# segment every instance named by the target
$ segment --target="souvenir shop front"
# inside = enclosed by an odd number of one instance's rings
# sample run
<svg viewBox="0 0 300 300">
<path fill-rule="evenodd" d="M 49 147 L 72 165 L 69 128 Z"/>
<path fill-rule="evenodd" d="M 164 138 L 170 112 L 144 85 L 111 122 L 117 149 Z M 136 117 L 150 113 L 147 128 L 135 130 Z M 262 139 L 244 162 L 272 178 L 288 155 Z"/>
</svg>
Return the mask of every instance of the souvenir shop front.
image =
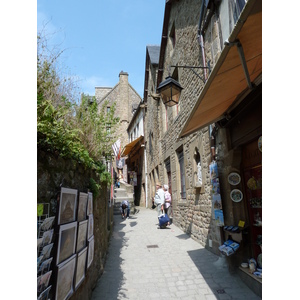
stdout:
<svg viewBox="0 0 300 300">
<path fill-rule="evenodd" d="M 219 222 L 222 240 L 222 244 L 219 248 L 222 254 L 225 254 L 229 267 L 238 268 L 240 273 L 244 276 L 253 278 L 257 283 L 258 294 L 261 294 L 262 270 L 262 85 L 260 84 L 234 109 L 230 113 L 230 117 L 217 122 L 214 133 L 216 154 L 214 164 L 218 172 L 221 208 L 223 215 L 223 222 Z"/>
</svg>

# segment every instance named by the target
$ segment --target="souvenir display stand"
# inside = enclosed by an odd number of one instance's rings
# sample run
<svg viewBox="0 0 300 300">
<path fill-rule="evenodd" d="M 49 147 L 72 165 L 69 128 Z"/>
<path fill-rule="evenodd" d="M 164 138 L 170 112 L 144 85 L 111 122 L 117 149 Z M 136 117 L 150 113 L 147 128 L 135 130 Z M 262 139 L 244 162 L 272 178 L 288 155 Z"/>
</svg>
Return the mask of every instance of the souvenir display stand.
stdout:
<svg viewBox="0 0 300 300">
<path fill-rule="evenodd" d="M 56 216 L 49 217 L 49 207 L 47 214 L 38 216 L 37 257 L 38 257 L 37 268 L 37 280 L 38 284 L 37 297 L 38 300 L 49 300 L 47 299 L 64 300 L 69 299 L 76 291 L 85 279 L 87 270 L 91 265 L 94 255 L 94 233 L 93 202 L 93 197 L 92 193 L 80 193 L 76 190 L 62 187 L 61 189 L 57 207 L 57 212 Z M 38 206 L 41 212 L 41 203 Z"/>
<path fill-rule="evenodd" d="M 52 262 L 53 258 L 52 254 L 54 229 L 53 230 L 54 221 L 55 217 L 49 217 L 49 204 L 45 203 L 38 203 L 37 224 L 37 299 L 39 300 L 48 299 L 50 290 L 51 290 L 52 286 L 50 283 L 52 278 Z"/>
</svg>

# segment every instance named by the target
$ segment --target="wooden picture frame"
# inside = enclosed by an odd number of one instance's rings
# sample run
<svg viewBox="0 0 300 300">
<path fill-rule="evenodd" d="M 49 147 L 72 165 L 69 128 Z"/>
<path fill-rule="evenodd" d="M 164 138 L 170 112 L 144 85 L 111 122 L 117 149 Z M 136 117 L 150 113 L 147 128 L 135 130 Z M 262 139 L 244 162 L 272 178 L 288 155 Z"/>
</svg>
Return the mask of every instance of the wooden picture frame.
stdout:
<svg viewBox="0 0 300 300">
<path fill-rule="evenodd" d="M 92 213 L 93 215 L 93 195 L 90 191 L 88 194 L 88 199 L 87 212 L 87 216 L 91 215 Z"/>
<path fill-rule="evenodd" d="M 76 252 L 78 252 L 83 249 L 83 248 L 87 246 L 87 234 L 88 224 L 88 220 L 83 220 L 85 221 L 79 222 L 78 227 L 77 241 Z"/>
<path fill-rule="evenodd" d="M 87 239 L 90 239 L 93 235 L 94 225 L 94 221 L 93 214 L 92 214 L 88 216 L 88 232 Z"/>
<path fill-rule="evenodd" d="M 87 212 L 88 198 L 88 194 L 86 193 L 81 192 L 79 193 L 78 208 L 77 217 L 77 221 L 80 222 L 87 219 Z"/>
<path fill-rule="evenodd" d="M 92 236 L 88 241 L 88 251 L 87 264 L 87 268 L 89 268 L 90 267 L 94 257 L 94 236 Z"/>
<path fill-rule="evenodd" d="M 55 300 L 61 300 L 68 299 L 74 292 L 73 284 L 75 271 L 76 258 L 76 254 L 72 256 L 64 262 L 58 265 L 57 274 L 57 278 L 55 296 Z"/>
<path fill-rule="evenodd" d="M 78 191 L 74 189 L 65 188 L 61 188 L 58 216 L 58 225 L 60 225 L 75 221 L 76 219 L 77 197 Z"/>
<path fill-rule="evenodd" d="M 77 234 L 77 222 L 73 222 L 68 224 L 60 225 L 59 230 L 58 244 L 56 265 L 60 264 L 62 262 L 67 259 L 74 254 L 75 254 L 76 238 Z"/>
<path fill-rule="evenodd" d="M 86 272 L 86 268 L 87 250 L 89 248 L 85 247 L 84 249 L 77 254 L 77 260 L 75 277 L 75 281 L 74 286 L 75 286 L 75 290 L 77 290 L 81 283 L 84 281 Z"/>
</svg>

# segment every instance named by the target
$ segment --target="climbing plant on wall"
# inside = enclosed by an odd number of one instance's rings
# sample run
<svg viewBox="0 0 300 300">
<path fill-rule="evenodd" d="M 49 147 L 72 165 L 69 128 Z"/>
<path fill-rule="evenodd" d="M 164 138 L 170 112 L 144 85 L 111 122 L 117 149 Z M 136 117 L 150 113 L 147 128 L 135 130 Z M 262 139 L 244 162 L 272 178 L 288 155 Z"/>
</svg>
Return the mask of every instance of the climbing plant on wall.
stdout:
<svg viewBox="0 0 300 300">
<path fill-rule="evenodd" d="M 113 136 L 115 131 L 114 127 L 119 119 L 114 117 L 114 106 L 112 106 L 109 112 L 105 111 L 105 107 L 99 110 L 95 98 L 82 94 L 80 98 L 76 94 L 77 88 L 75 82 L 72 82 L 72 78 L 63 77 L 58 68 L 58 61 L 63 51 L 49 51 L 47 45 L 47 41 L 44 35 L 40 33 L 37 38 L 37 146 L 41 149 L 65 157 L 71 158 L 81 163 L 87 167 L 97 170 L 101 182 L 110 182 L 111 178 L 110 174 L 105 171 L 105 161 L 111 157 L 112 151 L 111 146 L 114 140 Z"/>
</svg>

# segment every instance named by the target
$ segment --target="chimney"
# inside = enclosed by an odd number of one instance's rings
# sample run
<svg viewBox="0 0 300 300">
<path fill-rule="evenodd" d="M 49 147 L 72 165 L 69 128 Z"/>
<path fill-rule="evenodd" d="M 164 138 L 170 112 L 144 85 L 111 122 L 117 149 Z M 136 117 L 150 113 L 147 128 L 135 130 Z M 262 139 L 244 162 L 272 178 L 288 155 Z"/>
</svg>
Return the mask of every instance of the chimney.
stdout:
<svg viewBox="0 0 300 300">
<path fill-rule="evenodd" d="M 120 84 L 123 83 L 128 84 L 128 73 L 126 72 L 121 71 L 119 74 L 119 80 Z"/>
</svg>

